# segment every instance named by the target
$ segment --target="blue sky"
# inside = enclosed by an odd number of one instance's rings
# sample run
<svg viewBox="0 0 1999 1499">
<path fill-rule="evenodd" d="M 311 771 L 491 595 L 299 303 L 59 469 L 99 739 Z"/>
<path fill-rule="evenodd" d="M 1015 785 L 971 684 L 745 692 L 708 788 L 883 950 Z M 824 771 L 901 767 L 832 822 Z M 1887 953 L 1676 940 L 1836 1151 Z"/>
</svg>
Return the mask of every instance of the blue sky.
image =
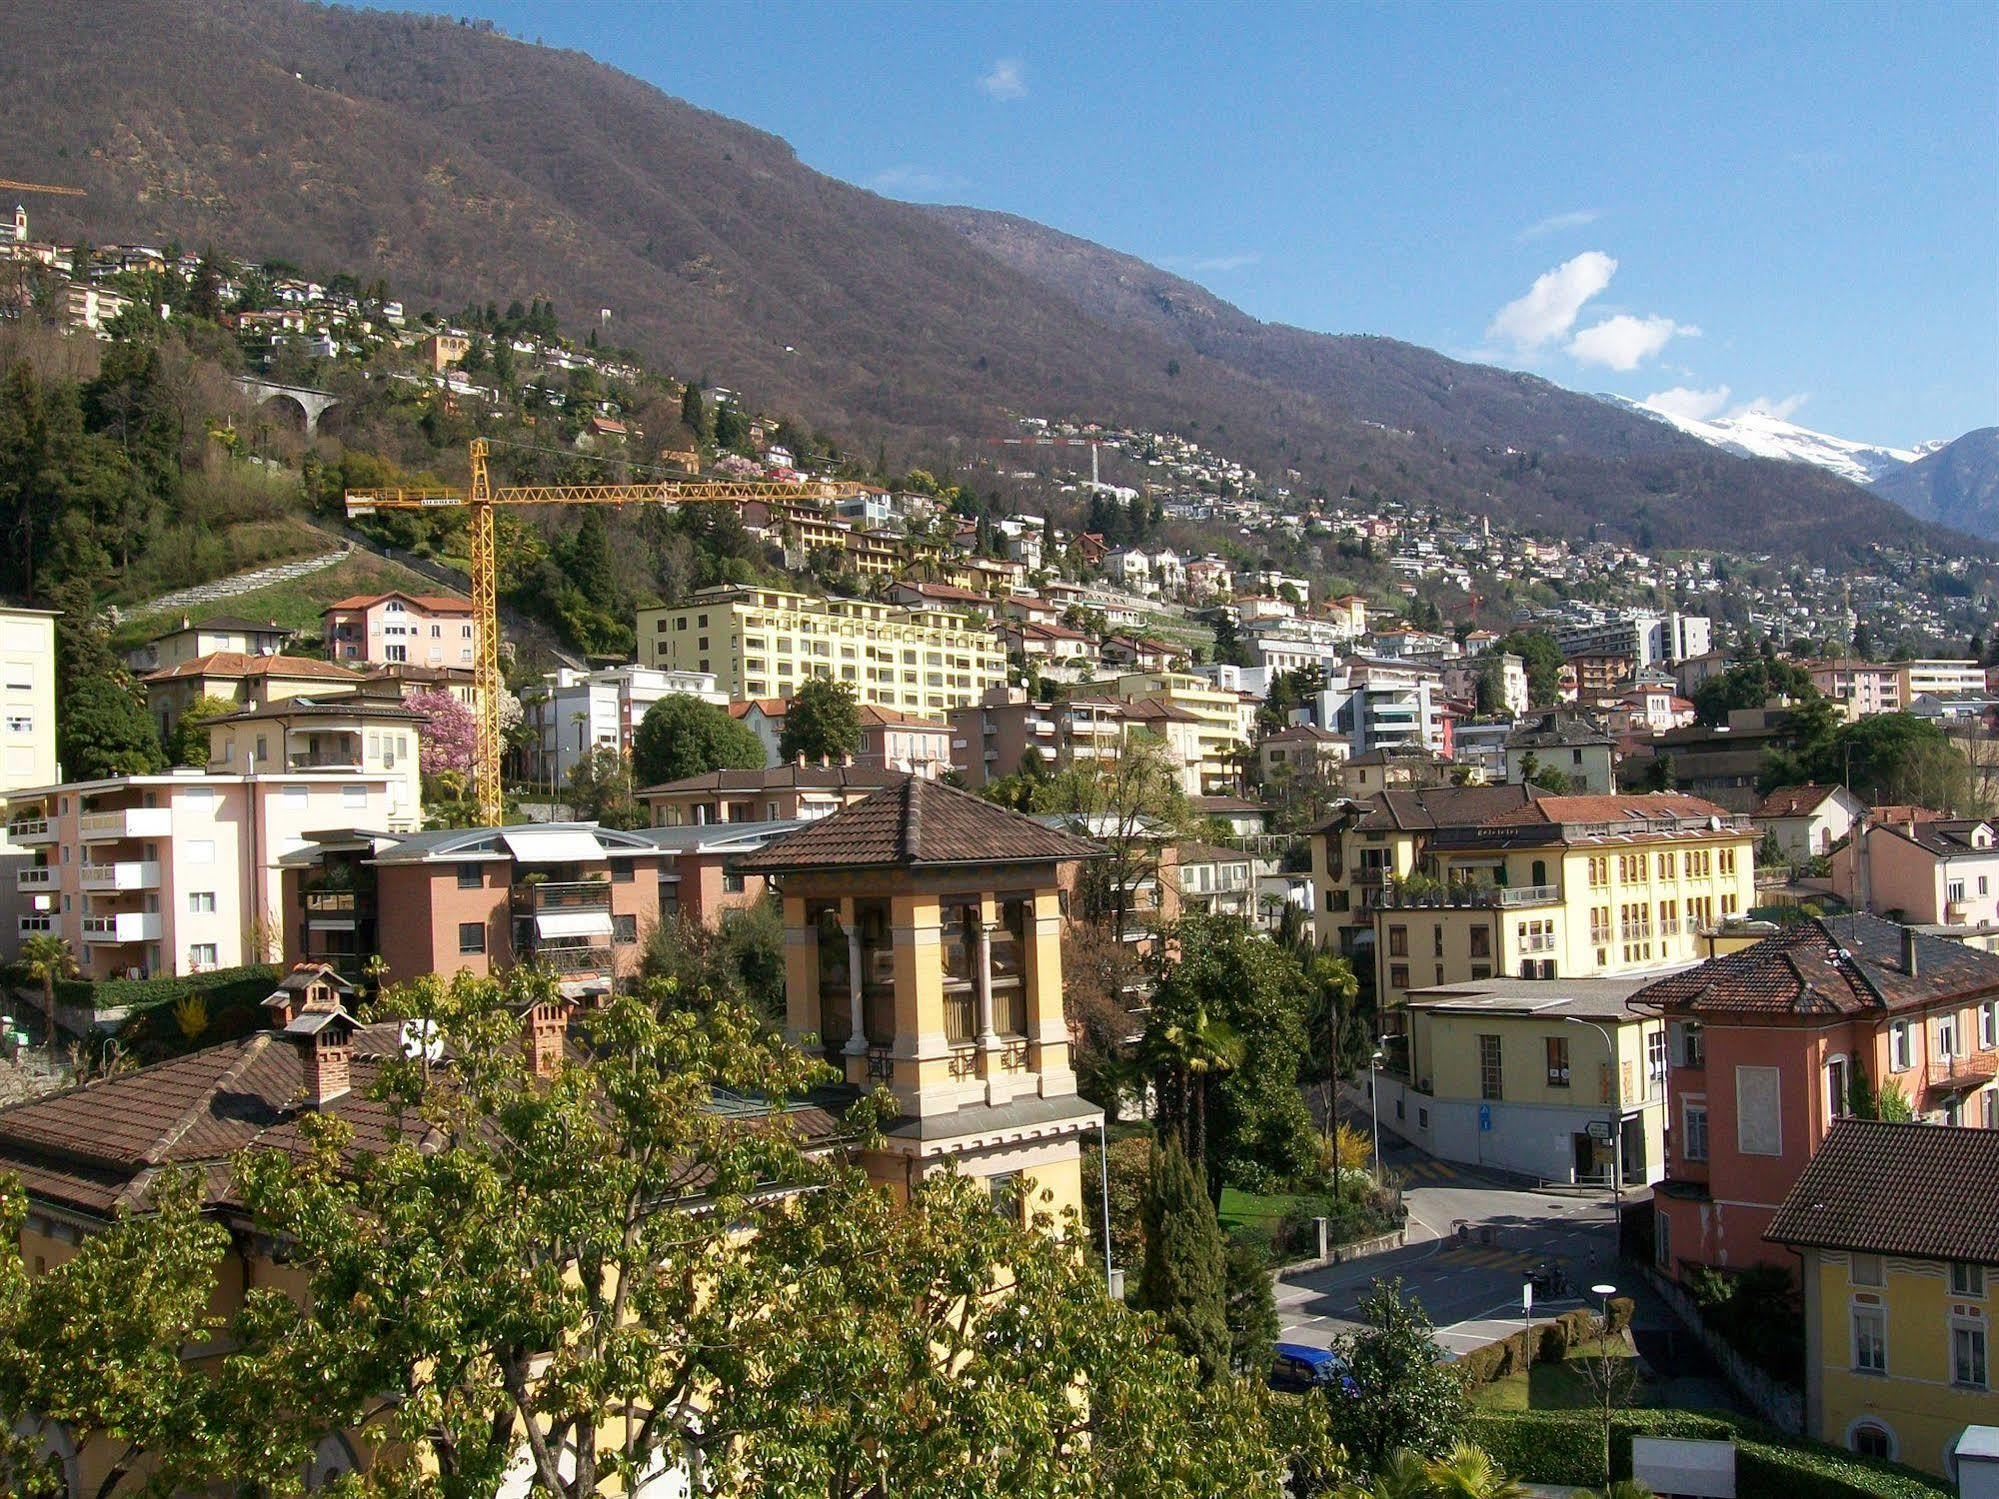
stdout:
<svg viewBox="0 0 1999 1499">
<path fill-rule="evenodd" d="M 1257 316 L 1321 330 L 1388 334 L 1462 356 L 1528 368 L 1574 388 L 1668 398 L 1689 414 L 1729 414 L 1757 404 L 1837 435 L 1905 445 L 1999 422 L 1999 8 L 1988 4 L 1616 5 L 814 5 L 706 0 L 698 6 L 488 0 L 477 8 L 513 35 L 586 51 L 679 96 L 784 136 L 809 166 L 897 197 L 1005 209 L 1187 274 Z"/>
</svg>

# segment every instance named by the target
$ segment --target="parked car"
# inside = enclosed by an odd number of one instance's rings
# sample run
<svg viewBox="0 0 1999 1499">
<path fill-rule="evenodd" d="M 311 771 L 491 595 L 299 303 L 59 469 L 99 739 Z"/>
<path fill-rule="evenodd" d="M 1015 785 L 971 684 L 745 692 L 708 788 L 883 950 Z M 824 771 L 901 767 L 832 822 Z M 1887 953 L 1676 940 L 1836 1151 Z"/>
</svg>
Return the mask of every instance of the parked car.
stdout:
<svg viewBox="0 0 1999 1499">
<path fill-rule="evenodd" d="M 1268 1382 L 1271 1389 L 1299 1394 L 1315 1388 L 1351 1394 L 1355 1387 L 1342 1359 L 1330 1350 L 1303 1344 L 1280 1342 L 1275 1347 L 1275 1354 Z"/>
</svg>

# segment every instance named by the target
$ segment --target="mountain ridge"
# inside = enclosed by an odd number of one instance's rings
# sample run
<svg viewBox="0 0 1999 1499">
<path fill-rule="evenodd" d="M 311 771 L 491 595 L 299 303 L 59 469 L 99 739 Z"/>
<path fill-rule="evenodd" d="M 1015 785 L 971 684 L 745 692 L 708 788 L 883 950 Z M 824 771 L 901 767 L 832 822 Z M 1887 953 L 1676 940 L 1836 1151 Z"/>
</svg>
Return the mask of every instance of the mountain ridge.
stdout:
<svg viewBox="0 0 1999 1499">
<path fill-rule="evenodd" d="M 1128 256 L 1006 216 L 905 205 L 809 170 L 779 137 L 685 103 L 584 54 L 537 47 L 442 18 L 324 8 L 286 0 L 104 0 L 81 39 L 59 0 L 17 0 L 0 66 L 0 121 L 15 174 L 88 187 L 91 197 L 36 205 L 36 223 L 101 239 L 171 238 L 332 268 L 378 267 L 413 310 L 495 294 L 554 298 L 573 329 L 582 310 L 612 309 L 611 333 L 688 376 L 723 378 L 807 423 L 917 459 L 949 455 L 1025 413 L 1095 420 L 1193 435 L 1275 476 L 1296 469 L 1306 487 L 1383 493 L 1560 534 L 1835 558 L 1912 539 L 1904 517 L 1858 487 L 1787 465 L 1754 465 L 1531 376 L 1460 363 L 1391 338 L 1322 334 L 1259 322 L 1209 292 Z M 1939 549 L 1968 545 L 1948 532 L 1916 532 Z"/>
<path fill-rule="evenodd" d="M 1944 524 L 1990 540 L 1999 539 L 1999 426 L 1975 429 L 1918 457 L 1915 461 L 1875 482 L 1874 490 L 1924 521 Z"/>
</svg>

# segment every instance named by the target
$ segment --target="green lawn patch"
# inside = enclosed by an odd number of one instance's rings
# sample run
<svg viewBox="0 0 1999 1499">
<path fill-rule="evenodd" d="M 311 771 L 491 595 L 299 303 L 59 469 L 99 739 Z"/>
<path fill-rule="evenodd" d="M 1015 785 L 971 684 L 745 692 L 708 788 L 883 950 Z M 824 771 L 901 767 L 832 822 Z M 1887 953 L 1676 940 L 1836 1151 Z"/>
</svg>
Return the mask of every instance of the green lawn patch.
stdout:
<svg viewBox="0 0 1999 1499">
<path fill-rule="evenodd" d="M 1598 1344 L 1594 1342 L 1570 1351 L 1565 1360 L 1537 1362 L 1530 1370 L 1501 1376 L 1473 1392 L 1470 1399 L 1476 1409 L 1513 1411 L 1586 1410 L 1598 1408 L 1599 1401 L 1578 1361 L 1598 1357 Z M 1650 1381 L 1642 1380 L 1633 1388 L 1630 1404 L 1645 1406 L 1657 1403 L 1657 1393 Z M 1612 1358 L 1634 1359 L 1635 1351 L 1624 1339 L 1616 1338 L 1607 1346 Z"/>
<path fill-rule="evenodd" d="M 317 635 L 324 607 L 336 600 L 350 595 L 398 590 L 431 593 L 444 591 L 439 584 L 405 566 L 357 549 L 344 559 L 318 571 L 249 592 L 192 606 L 182 611 L 196 622 L 220 615 L 276 620 L 280 625 Z M 156 612 L 127 616 L 115 634 L 114 645 L 124 647 L 139 644 L 165 628 L 166 615 Z M 336 538 L 320 533 L 324 551 L 337 545 Z"/>
</svg>

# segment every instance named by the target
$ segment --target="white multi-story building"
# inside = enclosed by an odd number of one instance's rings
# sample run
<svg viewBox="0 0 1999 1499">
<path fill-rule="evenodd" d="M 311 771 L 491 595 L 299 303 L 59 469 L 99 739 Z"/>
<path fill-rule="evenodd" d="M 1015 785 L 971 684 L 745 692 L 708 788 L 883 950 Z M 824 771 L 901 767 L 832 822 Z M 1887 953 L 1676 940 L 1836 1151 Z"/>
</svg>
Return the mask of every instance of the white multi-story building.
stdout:
<svg viewBox="0 0 1999 1499">
<path fill-rule="evenodd" d="M 530 782 L 562 784 L 577 764 L 599 748 L 612 748 L 629 755 L 636 727 L 655 704 L 670 696 L 690 696 L 721 707 L 729 703 L 712 672 L 654 668 L 629 664 L 590 672 L 562 668 L 521 692 L 523 719 L 528 731 L 523 769 Z"/>
<path fill-rule="evenodd" d="M 54 611 L 18 608 L 0 609 L 0 792 L 52 783 L 59 775 L 56 758 Z"/>
<path fill-rule="evenodd" d="M 1900 663 L 1897 667 L 1900 689 L 1900 704 L 1907 706 L 1922 696 L 1943 697 L 1960 693 L 1984 693 L 1986 686 L 1984 670 L 1977 661 L 1970 659 L 1918 659 Z"/>
<path fill-rule="evenodd" d="M 1712 648 L 1712 625 L 1709 616 L 1672 612 L 1665 614 L 1639 610 L 1600 610 L 1583 619 L 1572 619 L 1555 625 L 1554 635 L 1564 655 L 1622 656 L 1631 658 L 1635 668 L 1666 665 L 1708 654 Z"/>
</svg>

